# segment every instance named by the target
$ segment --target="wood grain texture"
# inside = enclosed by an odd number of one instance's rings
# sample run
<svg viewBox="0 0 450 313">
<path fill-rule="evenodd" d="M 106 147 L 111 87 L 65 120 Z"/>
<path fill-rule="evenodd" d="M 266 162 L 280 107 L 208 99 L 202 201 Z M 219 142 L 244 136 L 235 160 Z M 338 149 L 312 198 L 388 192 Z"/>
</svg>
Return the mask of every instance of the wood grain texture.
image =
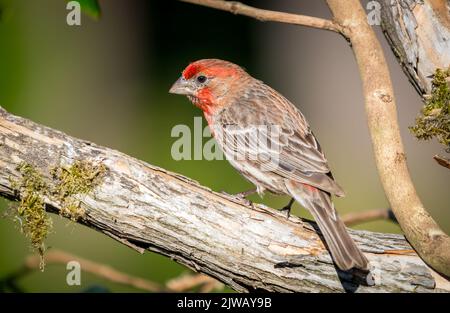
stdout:
<svg viewBox="0 0 450 313">
<path fill-rule="evenodd" d="M 450 66 L 450 1 L 446 0 L 384 0 L 380 2 L 382 11 L 382 21 L 381 25 L 384 33 L 389 43 L 404 71 L 413 85 L 421 96 L 430 94 L 432 76 L 438 68 L 444 69 Z"/>
<path fill-rule="evenodd" d="M 376 285 L 371 288 L 358 283 L 357 276 L 336 269 L 316 230 L 315 224 L 295 217 L 286 220 L 284 214 L 262 205 L 249 206 L 243 201 L 211 190 L 186 177 L 143 162 L 119 152 L 84 141 L 13 115 L 0 108 L 0 195 L 12 199 L 20 198 L 10 182 L 21 178 L 16 168 L 23 162 L 29 163 L 42 173 L 48 183 L 53 183 L 50 170 L 56 166 L 67 166 L 78 160 L 101 163 L 108 167 L 102 183 L 90 194 L 77 197 L 86 213 L 78 221 L 142 252 L 146 250 L 162 254 L 194 270 L 214 277 L 238 291 L 245 292 L 260 290 L 286 292 L 422 292 L 449 291 L 448 282 L 434 272 L 420 259 L 401 235 L 376 233 L 363 231 L 351 231 L 352 236 L 370 260 Z M 58 199 L 49 195 L 44 198 L 48 211 L 57 213 L 61 207 Z"/>
</svg>

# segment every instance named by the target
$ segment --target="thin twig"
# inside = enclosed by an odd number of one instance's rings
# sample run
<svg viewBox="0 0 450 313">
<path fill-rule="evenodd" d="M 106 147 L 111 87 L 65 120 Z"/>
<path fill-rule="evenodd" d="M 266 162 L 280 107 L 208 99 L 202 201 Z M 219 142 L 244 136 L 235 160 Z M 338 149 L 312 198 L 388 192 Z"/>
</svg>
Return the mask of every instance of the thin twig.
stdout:
<svg viewBox="0 0 450 313">
<path fill-rule="evenodd" d="M 90 260 L 85 259 L 60 250 L 50 250 L 46 253 L 45 258 L 46 264 L 66 264 L 71 261 L 75 261 L 80 264 L 80 268 L 85 272 L 95 275 L 113 282 L 134 287 L 135 288 L 151 292 L 155 292 L 172 291 L 157 283 L 138 277 L 132 276 L 117 270 L 107 265 Z M 40 265 L 40 255 L 30 255 L 25 259 L 24 268 L 27 270 L 38 270 Z M 25 274 L 28 271 L 24 271 Z"/>
<path fill-rule="evenodd" d="M 368 210 L 368 211 L 348 213 L 341 218 L 344 223 L 348 226 L 364 223 L 376 220 L 387 220 L 396 221 L 392 211 L 389 209 L 375 209 L 373 210 Z"/>
<path fill-rule="evenodd" d="M 52 265 L 63 264 L 73 261 L 79 262 L 81 270 L 95 275 L 116 283 L 130 286 L 139 289 L 151 292 L 186 292 L 200 286 L 200 292 L 210 292 L 214 290 L 218 290 L 223 289 L 225 285 L 217 280 L 205 274 L 200 274 L 184 275 L 172 279 L 167 282 L 165 287 L 159 284 L 142 278 L 129 275 L 114 269 L 107 265 L 84 259 L 69 253 L 59 250 L 50 250 L 45 256 L 46 264 Z M 27 256 L 22 267 L 18 270 L 7 277 L 8 286 L 14 288 L 18 279 L 32 272 L 40 269 L 41 256 L 36 254 Z"/>
<path fill-rule="evenodd" d="M 211 277 L 203 274 L 195 274 L 193 275 L 183 275 L 179 277 L 173 279 L 167 282 L 166 286 L 170 289 L 176 292 L 184 292 L 192 289 L 199 286 L 201 287 L 201 292 L 209 292 L 215 289 L 221 289 L 225 286 L 222 283 Z"/>
<path fill-rule="evenodd" d="M 449 169 L 450 169 L 450 160 L 446 158 L 442 157 L 438 155 L 436 155 L 432 158 L 434 158 L 438 164 Z"/>
<path fill-rule="evenodd" d="M 230 12 L 230 13 L 242 15 L 254 18 L 263 21 L 272 21 L 284 23 L 304 26 L 321 29 L 337 32 L 347 38 L 343 27 L 334 21 L 310 16 L 274 11 L 256 8 L 234 1 L 212 0 L 180 0 L 180 1 L 204 6 Z"/>
<path fill-rule="evenodd" d="M 121 272 L 109 266 L 79 257 L 63 251 L 57 250 L 50 250 L 45 256 L 46 264 L 66 264 L 71 261 L 79 262 L 81 270 L 85 272 L 90 273 L 116 283 L 130 286 L 139 289 L 151 292 L 186 292 L 200 286 L 200 292 L 210 292 L 215 289 L 223 289 L 224 284 L 209 276 L 202 274 L 184 275 L 174 278 L 167 282 L 165 287 L 157 283 Z M 33 271 L 40 269 L 40 255 L 31 255 L 26 258 L 22 268 L 13 275 L 9 275 L 9 280 L 13 279 L 15 280 Z"/>
</svg>

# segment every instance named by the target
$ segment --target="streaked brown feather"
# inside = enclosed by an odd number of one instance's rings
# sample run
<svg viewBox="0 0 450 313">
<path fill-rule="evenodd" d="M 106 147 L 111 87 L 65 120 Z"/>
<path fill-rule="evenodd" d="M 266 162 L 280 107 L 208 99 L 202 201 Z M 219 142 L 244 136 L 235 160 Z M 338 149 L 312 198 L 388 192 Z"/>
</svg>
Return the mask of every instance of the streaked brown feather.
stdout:
<svg viewBox="0 0 450 313">
<path fill-rule="evenodd" d="M 215 132 L 224 138 L 234 136 L 228 130 L 237 128 L 250 133 L 256 130 L 255 126 L 280 126 L 280 136 L 278 141 L 280 148 L 276 156 L 274 151 L 259 151 L 261 155 L 269 154 L 273 159 L 278 160 L 278 164 L 270 163 L 261 164 L 256 156 L 254 161 L 246 166 L 258 167 L 266 172 L 270 169 L 270 174 L 308 184 L 333 194 L 340 196 L 344 195 L 343 189 L 328 174 L 330 170 L 326 159 L 306 120 L 299 110 L 285 98 L 270 87 L 257 80 L 252 80 L 246 87 L 244 92 L 240 96 L 233 99 L 234 103 L 221 110 L 214 119 Z M 244 141 L 234 140 L 229 140 L 223 150 L 227 156 L 227 151 L 239 152 L 245 150 Z M 285 189 L 280 181 L 279 190 L 275 190 L 271 184 L 262 187 L 278 193 L 284 193 Z M 265 146 L 258 143 L 254 143 L 259 147 Z"/>
</svg>

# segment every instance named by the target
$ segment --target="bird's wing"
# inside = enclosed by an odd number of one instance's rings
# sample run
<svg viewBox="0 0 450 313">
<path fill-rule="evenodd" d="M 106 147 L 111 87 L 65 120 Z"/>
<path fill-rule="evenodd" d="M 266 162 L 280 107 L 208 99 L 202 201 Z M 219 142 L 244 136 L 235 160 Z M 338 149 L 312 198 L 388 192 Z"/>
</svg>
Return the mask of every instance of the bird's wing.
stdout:
<svg viewBox="0 0 450 313">
<path fill-rule="evenodd" d="M 326 159 L 318 142 L 311 131 L 307 122 L 299 110 L 278 92 L 259 81 L 256 86 L 236 99 L 236 104 L 230 106 L 221 112 L 218 122 L 223 129 L 220 140 L 226 141 L 225 148 L 239 160 L 249 160 L 262 171 L 269 171 L 284 178 L 311 185 L 323 190 L 342 197 L 344 193 L 341 188 L 333 179 Z"/>
</svg>

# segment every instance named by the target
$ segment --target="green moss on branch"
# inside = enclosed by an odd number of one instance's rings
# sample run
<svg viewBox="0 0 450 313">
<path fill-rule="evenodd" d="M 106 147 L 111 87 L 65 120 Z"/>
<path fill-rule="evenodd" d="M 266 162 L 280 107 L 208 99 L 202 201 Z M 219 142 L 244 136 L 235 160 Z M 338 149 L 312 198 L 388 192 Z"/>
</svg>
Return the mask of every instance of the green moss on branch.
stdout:
<svg viewBox="0 0 450 313">
<path fill-rule="evenodd" d="M 17 206 L 17 215 L 21 222 L 21 228 L 26 237 L 30 239 L 31 246 L 39 252 L 42 258 L 41 267 L 43 270 L 44 264 L 43 256 L 45 249 L 44 241 L 52 229 L 52 219 L 46 214 L 44 197 L 58 201 L 60 205 L 60 214 L 70 218 L 71 220 L 75 221 L 84 216 L 85 212 L 77 195 L 85 195 L 90 193 L 101 183 L 103 175 L 106 171 L 106 167 L 102 164 L 94 164 L 88 161 L 82 161 L 78 160 L 68 167 L 57 166 L 50 171 L 50 175 L 52 179 L 46 179 L 33 165 L 23 162 L 16 169 L 21 175 L 20 179 L 16 180 L 11 179 L 11 185 L 16 191 L 17 195 L 20 200 Z"/>
<path fill-rule="evenodd" d="M 449 84 L 450 72 L 450 68 L 446 70 L 437 69 L 432 81 L 432 92 L 421 111 L 421 116 L 417 117 L 415 126 L 410 127 L 411 132 L 419 139 L 426 140 L 436 137 L 438 141 L 446 147 L 447 152 L 450 152 L 450 88 Z"/>
<path fill-rule="evenodd" d="M 75 195 L 90 193 L 101 182 L 101 178 L 107 169 L 103 164 L 97 165 L 84 161 L 76 161 L 69 167 L 57 167 L 52 170 L 51 173 L 56 182 L 56 186 L 54 192 L 61 204 L 61 208 L 60 213 L 65 216 L 75 221 L 82 217 L 85 213 L 80 204 L 80 201 L 74 198 Z"/>
<path fill-rule="evenodd" d="M 32 247 L 38 251 L 42 257 L 45 250 L 44 241 L 51 230 L 52 226 L 52 221 L 45 211 L 45 204 L 42 196 L 47 193 L 48 187 L 42 175 L 32 166 L 26 163 L 22 163 L 16 168 L 22 176 L 19 181 L 14 182 L 14 186 L 20 194 L 20 201 L 17 207 L 17 214 L 21 221 L 21 230 L 30 241 Z M 43 257 L 41 260 L 41 267 L 43 270 L 44 264 Z"/>
</svg>

